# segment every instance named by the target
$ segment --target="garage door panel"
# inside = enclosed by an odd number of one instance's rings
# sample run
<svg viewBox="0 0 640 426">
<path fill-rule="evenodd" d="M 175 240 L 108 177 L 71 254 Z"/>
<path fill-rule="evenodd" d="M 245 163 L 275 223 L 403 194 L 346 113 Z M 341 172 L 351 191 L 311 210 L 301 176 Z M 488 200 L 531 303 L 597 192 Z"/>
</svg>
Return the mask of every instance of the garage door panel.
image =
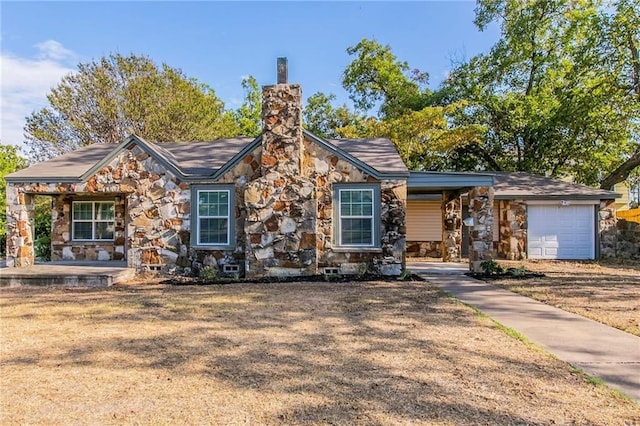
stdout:
<svg viewBox="0 0 640 426">
<path fill-rule="evenodd" d="M 533 259 L 594 259 L 595 253 L 594 207 L 590 205 L 561 206 L 557 205 L 528 205 L 528 256 Z"/>
</svg>

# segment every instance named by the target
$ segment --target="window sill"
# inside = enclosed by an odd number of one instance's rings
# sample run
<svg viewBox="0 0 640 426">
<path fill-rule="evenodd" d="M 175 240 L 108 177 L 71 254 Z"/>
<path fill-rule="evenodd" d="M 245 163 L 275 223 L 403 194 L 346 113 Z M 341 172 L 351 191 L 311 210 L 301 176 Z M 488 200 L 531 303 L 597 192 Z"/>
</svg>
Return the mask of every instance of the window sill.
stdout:
<svg viewBox="0 0 640 426">
<path fill-rule="evenodd" d="M 192 245 L 191 248 L 196 250 L 215 251 L 217 250 L 222 251 L 235 250 L 236 246 L 226 245 Z"/>
<path fill-rule="evenodd" d="M 382 252 L 382 248 L 376 247 L 361 247 L 355 246 L 349 247 L 345 246 L 341 246 L 339 247 L 333 247 L 332 250 L 334 252 L 339 252 L 337 253 L 346 252 L 354 252 L 375 253 L 380 253 Z"/>
</svg>

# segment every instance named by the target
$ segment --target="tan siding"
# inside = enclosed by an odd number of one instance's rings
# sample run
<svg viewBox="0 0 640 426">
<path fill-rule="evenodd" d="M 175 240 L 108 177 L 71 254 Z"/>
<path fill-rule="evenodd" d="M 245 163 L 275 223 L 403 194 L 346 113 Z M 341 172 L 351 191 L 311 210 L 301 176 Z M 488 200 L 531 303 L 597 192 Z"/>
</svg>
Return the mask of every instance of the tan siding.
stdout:
<svg viewBox="0 0 640 426">
<path fill-rule="evenodd" d="M 407 205 L 407 216 L 406 220 L 407 226 L 407 241 L 442 241 L 442 226 L 441 205 L 440 201 L 408 200 Z"/>
</svg>

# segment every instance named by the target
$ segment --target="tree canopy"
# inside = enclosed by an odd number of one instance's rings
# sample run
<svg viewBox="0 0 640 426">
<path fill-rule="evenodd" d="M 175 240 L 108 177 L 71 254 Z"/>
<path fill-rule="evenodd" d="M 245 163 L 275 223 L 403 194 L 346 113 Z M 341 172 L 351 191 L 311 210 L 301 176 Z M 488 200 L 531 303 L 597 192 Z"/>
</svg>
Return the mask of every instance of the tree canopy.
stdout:
<svg viewBox="0 0 640 426">
<path fill-rule="evenodd" d="M 640 5 L 632 0 L 601 1 L 597 0 L 478 0 L 475 23 L 481 31 L 493 22 L 500 26 L 502 36 L 488 53 L 476 56 L 456 66 L 446 81 L 435 90 L 428 89 L 428 74 L 411 68 L 407 63 L 396 58 L 390 46 L 366 39 L 346 49 L 353 59 L 343 72 L 343 86 L 354 103 L 358 115 L 341 106 L 341 119 L 337 120 L 336 108 L 331 106 L 332 95 L 316 94 L 308 119 L 322 134 L 351 136 L 386 136 L 392 138 L 409 167 L 419 170 L 461 170 L 524 171 L 554 177 L 569 177 L 575 181 L 608 188 L 636 172 L 640 161 L 640 64 L 638 50 Z"/>
<path fill-rule="evenodd" d="M 179 141 L 206 140 L 238 134 L 238 127 L 232 115 L 224 110 L 224 104 L 216 96 L 212 89 L 194 79 L 185 77 L 181 71 L 164 64 L 160 67 L 144 56 L 113 54 L 100 60 L 78 64 L 78 72 L 67 75 L 48 95 L 49 106 L 33 113 L 26 119 L 25 134 L 29 158 L 38 161 L 93 143 L 118 143 L 132 132 L 150 141 Z"/>
<path fill-rule="evenodd" d="M 596 0 L 542 0 L 522 2 L 511 0 L 479 0 L 475 24 L 482 30 L 491 22 L 499 23 L 503 36 L 489 53 L 472 58 L 454 71 L 442 89 L 449 101 L 464 100 L 469 103 L 462 113 L 456 117 L 456 124 L 477 124 L 487 128 L 482 142 L 464 148 L 465 168 L 475 164 L 489 170 L 524 171 L 555 177 L 569 176 L 579 182 L 590 184 L 601 182 L 603 187 L 610 188 L 614 182 L 606 179 L 617 166 L 638 154 L 638 121 L 640 105 L 637 89 L 637 50 L 633 53 L 632 46 L 638 46 L 638 5 L 624 0 L 617 2 L 611 7 Z M 618 182 L 629 176 L 621 173 Z"/>
</svg>

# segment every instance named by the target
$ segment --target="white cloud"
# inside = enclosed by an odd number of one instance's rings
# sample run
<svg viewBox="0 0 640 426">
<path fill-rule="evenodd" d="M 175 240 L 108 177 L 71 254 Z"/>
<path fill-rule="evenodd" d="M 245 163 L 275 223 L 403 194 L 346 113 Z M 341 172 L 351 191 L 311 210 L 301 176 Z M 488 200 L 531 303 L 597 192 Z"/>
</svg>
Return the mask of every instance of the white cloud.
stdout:
<svg viewBox="0 0 640 426">
<path fill-rule="evenodd" d="M 49 59 L 56 60 L 75 59 L 76 57 L 75 53 L 71 50 L 67 49 L 60 43 L 54 40 L 48 40 L 43 42 L 35 44 L 34 47 L 40 51 L 39 58 L 43 60 Z"/>
<path fill-rule="evenodd" d="M 68 66 L 68 61 L 76 59 L 75 53 L 65 48 L 59 43 L 53 40 L 48 40 L 34 46 L 39 52 L 35 58 L 20 57 L 4 51 L 0 55 L 0 68 L 1 72 L 0 87 L 0 143 L 5 144 L 10 144 L 22 146 L 25 118 L 33 112 L 47 105 L 46 94 L 57 84 L 63 76 L 76 70 Z"/>
</svg>

